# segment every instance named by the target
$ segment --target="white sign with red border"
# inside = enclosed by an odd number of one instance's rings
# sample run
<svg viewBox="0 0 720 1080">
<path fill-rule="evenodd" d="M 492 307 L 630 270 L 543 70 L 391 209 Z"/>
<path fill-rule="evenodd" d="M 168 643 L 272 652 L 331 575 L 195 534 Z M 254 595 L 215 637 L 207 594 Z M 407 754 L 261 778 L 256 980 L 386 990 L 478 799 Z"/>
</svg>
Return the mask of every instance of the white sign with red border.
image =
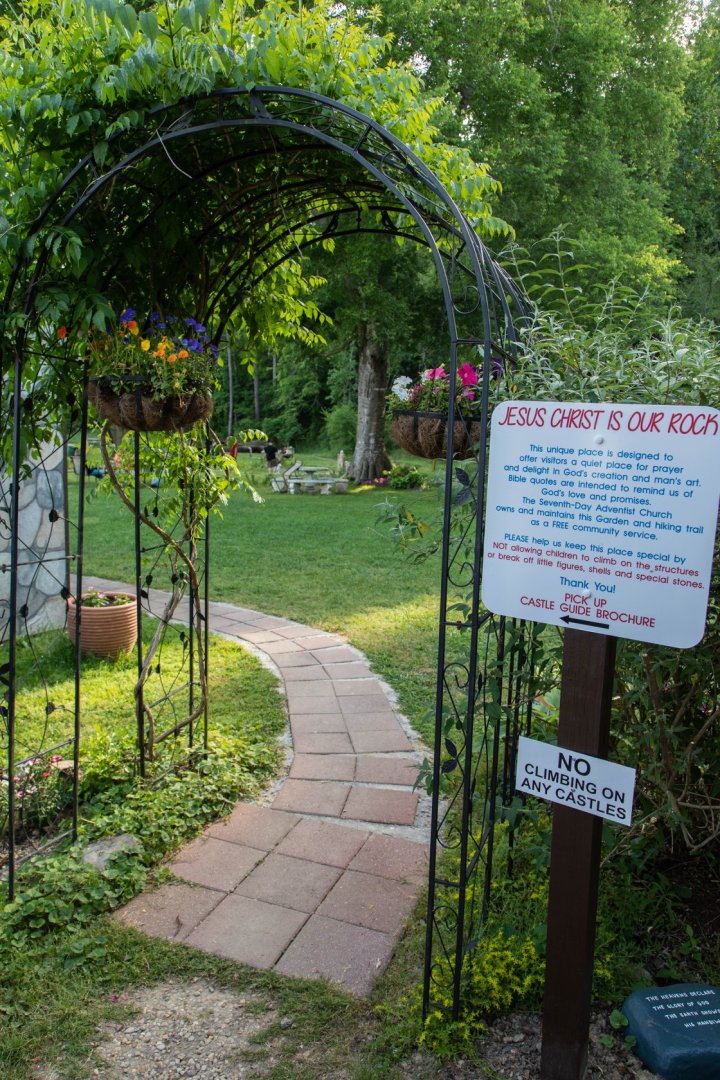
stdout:
<svg viewBox="0 0 720 1080">
<path fill-rule="evenodd" d="M 704 635 L 720 490 L 720 411 L 708 407 L 508 401 L 496 406 L 492 417 L 481 598 L 488 609 L 500 614 L 609 635 L 683 648 L 695 645 Z"/>
</svg>

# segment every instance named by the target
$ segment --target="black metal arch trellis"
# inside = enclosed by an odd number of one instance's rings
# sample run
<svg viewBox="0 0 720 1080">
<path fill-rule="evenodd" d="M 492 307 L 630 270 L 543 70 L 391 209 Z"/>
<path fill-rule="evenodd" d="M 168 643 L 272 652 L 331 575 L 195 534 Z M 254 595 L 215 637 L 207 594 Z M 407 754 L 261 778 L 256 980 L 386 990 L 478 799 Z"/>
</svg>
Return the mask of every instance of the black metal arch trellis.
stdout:
<svg viewBox="0 0 720 1080">
<path fill-rule="evenodd" d="M 58 254 L 58 240 L 70 226 L 85 242 L 83 271 L 71 281 L 78 303 L 92 290 L 120 305 L 142 293 L 152 302 L 167 304 L 179 290 L 192 291 L 197 309 L 220 332 L 239 304 L 277 268 L 312 244 L 367 231 L 411 239 L 427 247 L 435 266 L 447 320 L 446 357 L 453 385 L 459 365 L 483 362 L 481 432 L 475 464 L 458 471 L 453 459 L 454 395 L 450 395 L 441 572 L 432 834 L 424 1005 L 461 1009 L 463 961 L 474 945 L 489 900 L 497 804 L 508 793 L 511 750 L 529 705 L 525 674 L 532 666 L 523 632 L 481 610 L 480 587 L 487 440 L 494 363 L 512 363 L 524 303 L 518 289 L 490 255 L 472 225 L 431 170 L 391 132 L 353 108 L 311 92 L 283 87 L 262 87 L 250 91 L 226 89 L 147 110 L 143 128 L 117 132 L 108 140 L 101 168 L 96 149 L 88 152 L 57 188 L 30 230 L 36 256 L 17 262 L 5 293 L 3 316 L 21 311 L 25 318 L 12 337 L 3 337 L 3 378 L 14 390 L 3 424 L 12 427 L 12 479 L 0 519 L 10 532 L 9 591 L 0 629 L 9 662 L 2 668 L 5 740 L 10 778 L 17 764 L 16 657 L 23 617 L 18 575 L 21 559 L 18 528 L 23 511 L 20 470 L 34 426 L 70 406 L 84 447 L 87 430 L 87 404 L 72 410 L 73 392 L 83 385 L 81 361 L 63 368 L 46 337 L 36 300 L 59 280 L 68 285 L 68 265 Z M 74 767 L 77 787 L 80 666 L 78 661 Z M 82 590 L 82 519 L 80 515 L 77 551 L 77 589 Z M 8 784 L 9 824 L 14 822 L 13 790 Z M 41 350 L 43 363 L 29 361 Z"/>
</svg>

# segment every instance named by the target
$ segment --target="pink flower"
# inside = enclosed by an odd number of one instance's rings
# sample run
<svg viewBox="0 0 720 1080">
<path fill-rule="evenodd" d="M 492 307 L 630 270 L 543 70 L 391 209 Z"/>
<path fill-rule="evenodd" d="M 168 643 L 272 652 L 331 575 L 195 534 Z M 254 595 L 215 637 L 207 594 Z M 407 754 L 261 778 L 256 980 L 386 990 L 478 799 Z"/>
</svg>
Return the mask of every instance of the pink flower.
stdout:
<svg viewBox="0 0 720 1080">
<path fill-rule="evenodd" d="M 443 366 L 439 367 L 434 369 L 430 369 L 425 373 L 425 377 L 429 380 L 443 379 L 448 378 Z"/>
<path fill-rule="evenodd" d="M 464 387 L 477 384 L 478 382 L 478 377 L 476 369 L 470 363 L 464 363 L 458 370 L 458 374 Z"/>
<path fill-rule="evenodd" d="M 469 401 L 473 401 L 476 395 L 474 390 L 468 389 L 466 386 L 463 390 L 463 397 Z"/>
</svg>

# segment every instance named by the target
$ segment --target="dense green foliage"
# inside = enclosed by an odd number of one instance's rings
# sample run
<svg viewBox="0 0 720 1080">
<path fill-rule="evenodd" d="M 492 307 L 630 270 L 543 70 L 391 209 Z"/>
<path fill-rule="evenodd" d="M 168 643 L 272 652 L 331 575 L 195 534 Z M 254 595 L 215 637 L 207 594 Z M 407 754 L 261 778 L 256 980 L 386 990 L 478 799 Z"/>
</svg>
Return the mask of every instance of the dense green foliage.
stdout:
<svg viewBox="0 0 720 1080">
<path fill-rule="evenodd" d="M 684 114 L 672 167 L 669 205 L 673 216 L 682 230 L 678 243 L 681 256 L 689 274 L 682 284 L 681 297 L 687 314 L 720 320 L 720 5 L 717 0 L 706 0 L 697 32 L 689 52 L 684 101 Z"/>
<path fill-rule="evenodd" d="M 197 120 L 200 130 L 188 147 L 173 138 L 172 152 L 143 152 L 112 184 L 106 181 L 125 156 L 156 134 L 163 119 L 152 108 L 216 90 L 280 84 L 319 92 L 370 115 L 420 156 L 484 235 L 507 233 L 507 226 L 491 213 L 498 186 L 484 164 L 475 163 L 468 150 L 449 146 L 438 136 L 442 99 L 427 94 L 413 68 L 390 57 L 391 40 L 323 0 L 307 10 L 279 0 L 260 6 L 210 1 L 134 6 L 110 0 L 55 4 L 34 0 L 0 18 L 0 57 L 4 90 L 0 104 L 0 278 L 11 283 L 1 340 L 6 364 L 14 352 L 13 333 L 26 333 L 24 377 L 26 397 L 44 407 L 23 410 L 25 443 L 43 438 L 80 394 L 85 333 L 93 323 L 102 329 L 122 305 L 207 319 L 216 338 L 224 328 L 236 360 L 249 367 L 288 338 L 308 346 L 322 345 L 326 318 L 312 294 L 321 276 L 302 267 L 299 242 L 314 229 L 300 220 L 282 245 L 262 204 L 242 214 L 244 233 L 227 227 L 249 193 L 268 184 L 278 166 L 267 148 L 239 170 L 227 166 L 225 142 L 243 138 L 229 133 L 203 140 L 201 122 L 217 115 L 211 103 Z M 356 185 L 337 163 L 323 190 L 316 177 L 328 169 L 322 153 L 315 147 L 312 211 L 331 210 Z M 365 286 L 355 300 L 371 310 L 373 323 L 386 321 L 388 310 L 377 307 L 387 272 Z M 90 182 L 99 188 L 78 216 L 64 217 Z M 317 418 L 337 401 L 324 388 L 312 403 Z M 90 164 L 66 190 L 61 184 L 86 154 Z M 280 222 L 286 213 L 283 195 L 275 191 L 272 214 Z M 302 412 L 303 395 L 292 394 L 295 425 Z M 168 136 L 182 134 L 185 118 L 178 117 Z M 251 284 L 246 277 L 247 250 L 253 250 Z M 68 332 L 59 351 L 56 335 L 60 325 Z M 293 423 L 283 423 L 285 439 L 294 436 Z M 299 187 L 308 182 L 298 161 Z M 274 413 L 283 420 L 282 396 Z"/>
<path fill-rule="evenodd" d="M 700 7 L 691 0 L 565 0 L 549 5 L 533 0 L 507 0 L 494 4 L 427 3 L 423 0 L 386 0 L 376 8 L 374 27 L 394 33 L 393 56 L 416 67 L 426 85 L 444 96 L 444 109 L 437 114 L 444 136 L 479 161 L 489 161 L 503 188 L 496 204 L 536 263 L 556 246 L 553 236 L 571 235 L 575 257 L 569 287 L 599 296 L 613 279 L 644 295 L 643 310 L 660 318 L 674 299 L 688 316 L 715 319 L 720 311 L 718 249 L 720 170 L 719 152 L 720 5 L 714 0 Z M 387 342 L 389 382 L 398 374 L 413 374 L 444 359 L 444 316 L 430 272 L 414 253 L 403 253 L 401 289 L 394 288 L 398 273 L 375 275 L 385 256 L 380 245 L 358 292 L 352 270 L 365 266 L 353 243 L 343 247 L 343 270 L 338 274 L 322 256 L 312 262 L 329 281 L 322 292 L 321 307 L 336 323 L 323 331 L 328 344 L 313 357 L 291 345 L 281 345 L 275 356 L 276 379 L 271 383 L 268 364 L 261 366 L 261 417 L 318 435 L 321 410 L 337 403 L 332 390 L 336 373 L 353 367 L 357 360 L 356 328 L 360 319 L 375 318 Z M 535 280 L 552 284 L 554 271 L 546 261 Z M 249 389 L 243 416 L 251 416 Z"/>
<path fill-rule="evenodd" d="M 369 113 L 422 155 L 477 221 L 493 228 L 489 200 L 496 186 L 484 166 L 474 166 L 468 154 L 452 149 L 438 140 L 436 118 L 441 102 L 424 94 L 419 81 L 409 66 L 396 64 L 388 57 L 390 39 L 368 31 L 323 3 L 299 11 L 279 0 L 256 9 L 240 3 L 151 4 L 137 12 L 130 4 L 113 2 L 51 5 L 43 0 L 32 0 L 0 23 L 4 91 L 0 105 L 2 144 L 0 184 L 4 205 L 0 242 L 5 276 L 17 255 L 27 259 L 44 241 L 63 262 L 67 277 L 85 280 L 90 240 L 73 229 L 42 230 L 27 244 L 24 237 L 56 186 L 85 153 L 92 153 L 99 169 L 111 164 L 109 139 L 119 132 L 144 131 L 150 106 L 221 87 L 285 84 L 318 91 Z M 68 291 L 42 297 L 38 310 L 56 319 L 68 309 Z M 105 315 L 101 295 L 82 295 L 81 312 Z M 281 296 L 270 296 L 273 319 L 282 311 Z M 128 274 L 140 252 L 125 249 Z M 178 271 L 187 278 L 186 261 L 179 259 Z M 175 279 L 181 290 L 189 288 L 182 276 Z M 172 249 L 173 232 L 169 220 L 167 238 Z M 165 260 L 163 275 L 171 271 Z"/>
<path fill-rule="evenodd" d="M 75 320 L 103 319 L 107 309 L 101 281 L 87 271 L 96 258 L 81 228 L 58 229 L 50 222 L 25 247 L 23 238 L 54 187 L 84 153 L 93 152 L 100 170 L 112 164 L 111 134 L 142 130 L 149 105 L 217 87 L 277 83 L 308 87 L 360 108 L 385 124 L 424 157 L 482 229 L 497 231 L 491 199 L 529 247 L 563 223 L 577 240 L 584 257 L 577 284 L 604 283 L 614 277 L 648 289 L 656 307 L 671 294 L 679 295 L 692 315 L 717 315 L 718 127 L 718 0 L 699 7 L 690 0 L 564 0 L 551 6 L 532 0 L 511 0 L 468 8 L 454 1 L 386 0 L 370 14 L 358 4 L 359 22 L 322 3 L 298 12 L 280 1 L 264 6 L 203 3 L 134 6 L 110 1 L 58 5 L 35 1 L 7 11 L 0 28 L 2 54 L 0 255 L 5 279 L 16 256 L 31 257 L 46 243 L 63 269 L 62 280 L 51 274 L 37 301 L 38 311 L 57 324 L 72 310 Z M 241 362 L 259 365 L 259 412 L 255 412 L 249 380 L 235 376 L 235 426 L 278 426 L 284 442 L 308 431 L 320 436 L 324 412 L 352 400 L 358 322 L 370 321 L 386 339 L 390 377 L 443 359 L 443 313 L 427 260 L 391 245 L 369 244 L 369 258 L 356 243 L 342 242 L 336 260 L 319 253 L 304 277 L 297 265 L 278 270 L 234 318 L 234 354 Z M 207 251 L 199 248 L 178 259 L 161 260 L 166 292 L 196 315 L 207 300 L 208 268 L 198 280 L 190 266 L 206 263 Z M 128 234 L 124 239 L 124 275 L 143 281 L 146 300 L 159 285 L 148 280 L 143 248 Z M 173 251 L 177 241 L 168 218 L 155 242 Z M 484 164 L 488 160 L 504 187 L 501 197 Z M 328 285 L 315 297 L 308 294 L 324 275 Z M 332 316 L 336 325 L 317 324 L 320 310 Z M 196 216 L 202 208 L 190 200 L 187 212 Z"/>
<path fill-rule="evenodd" d="M 489 160 L 503 185 L 502 210 L 524 244 L 533 243 L 564 223 L 588 250 L 591 265 L 603 281 L 619 274 L 663 292 L 669 288 L 678 269 L 673 256 L 673 224 L 666 210 L 670 171 L 682 114 L 686 51 L 680 38 L 681 21 L 691 6 L 683 0 L 563 0 L 549 5 L 539 0 L 503 0 L 499 3 L 469 5 L 453 0 L 382 0 L 379 26 L 396 34 L 395 56 L 421 64 L 427 84 L 448 94 L 444 132 L 459 145 L 468 146 L 477 160 Z"/>
</svg>

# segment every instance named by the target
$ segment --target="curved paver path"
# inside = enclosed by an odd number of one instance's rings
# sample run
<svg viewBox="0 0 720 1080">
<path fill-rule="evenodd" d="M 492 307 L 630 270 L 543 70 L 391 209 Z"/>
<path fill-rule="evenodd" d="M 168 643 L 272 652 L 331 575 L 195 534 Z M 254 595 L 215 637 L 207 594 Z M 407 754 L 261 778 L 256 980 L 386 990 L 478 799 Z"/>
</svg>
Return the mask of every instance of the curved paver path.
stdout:
<svg viewBox="0 0 720 1080">
<path fill-rule="evenodd" d="M 116 917 L 145 931 L 250 965 L 301 977 L 325 977 L 356 993 L 365 994 L 386 965 L 427 876 L 428 809 L 425 799 L 412 789 L 421 755 L 415 737 L 398 712 L 391 689 L 373 674 L 364 656 L 339 637 L 294 622 L 225 603 L 209 604 L 209 629 L 246 645 L 277 671 L 285 685 L 291 742 L 288 771 L 271 792 L 269 805 L 240 802 L 227 820 L 214 824 L 177 854 L 170 867 L 177 880 L 135 898 Z M 150 589 L 150 610 L 160 611 L 164 594 Z M 102 588 L 130 586 L 89 578 L 87 583 Z"/>
</svg>

